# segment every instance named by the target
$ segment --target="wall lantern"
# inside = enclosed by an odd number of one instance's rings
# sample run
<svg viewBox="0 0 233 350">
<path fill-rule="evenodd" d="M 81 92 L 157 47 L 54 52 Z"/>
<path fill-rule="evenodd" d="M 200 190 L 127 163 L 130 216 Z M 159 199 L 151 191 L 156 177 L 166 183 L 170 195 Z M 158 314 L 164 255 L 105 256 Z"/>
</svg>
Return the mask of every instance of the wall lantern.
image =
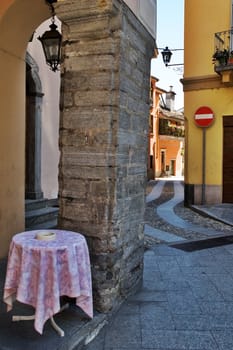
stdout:
<svg viewBox="0 0 233 350">
<path fill-rule="evenodd" d="M 62 36 L 57 29 L 57 25 L 55 23 L 55 11 L 53 6 L 52 3 L 57 1 L 51 0 L 46 0 L 47 3 L 50 7 L 52 15 L 52 20 L 51 18 L 52 24 L 48 27 L 50 27 L 50 30 L 46 31 L 41 37 L 38 37 L 42 45 L 45 57 L 46 62 L 50 67 L 50 69 L 54 72 L 58 70 L 58 66 L 60 65 L 61 61 L 61 48 Z"/>
<path fill-rule="evenodd" d="M 170 50 L 167 45 L 165 48 L 165 49 L 158 48 L 159 50 L 163 50 L 161 52 L 163 60 L 164 63 L 166 67 L 171 66 L 179 66 L 183 65 L 183 63 L 179 64 L 169 64 L 171 60 L 172 54 L 173 54 L 172 51 L 183 51 L 183 49 L 174 49 Z"/>
</svg>

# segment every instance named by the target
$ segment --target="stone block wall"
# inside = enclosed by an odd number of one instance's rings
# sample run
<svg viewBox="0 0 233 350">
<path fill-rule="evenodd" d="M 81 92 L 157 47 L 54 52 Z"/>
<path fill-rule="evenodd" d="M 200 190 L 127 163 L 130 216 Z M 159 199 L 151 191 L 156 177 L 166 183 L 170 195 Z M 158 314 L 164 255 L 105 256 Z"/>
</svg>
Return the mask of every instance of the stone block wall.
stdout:
<svg viewBox="0 0 233 350">
<path fill-rule="evenodd" d="M 119 0 L 107 0 L 77 1 L 67 0 L 56 5 L 57 16 L 63 21 L 63 51 L 64 59 L 62 71 L 61 96 L 60 147 L 61 155 L 59 169 L 59 227 L 79 232 L 86 236 L 90 250 L 95 308 L 106 313 L 141 284 L 143 264 L 143 219 L 145 203 L 145 187 L 147 167 L 147 145 L 149 106 L 150 62 L 154 48 L 154 40 L 125 4 Z"/>
</svg>

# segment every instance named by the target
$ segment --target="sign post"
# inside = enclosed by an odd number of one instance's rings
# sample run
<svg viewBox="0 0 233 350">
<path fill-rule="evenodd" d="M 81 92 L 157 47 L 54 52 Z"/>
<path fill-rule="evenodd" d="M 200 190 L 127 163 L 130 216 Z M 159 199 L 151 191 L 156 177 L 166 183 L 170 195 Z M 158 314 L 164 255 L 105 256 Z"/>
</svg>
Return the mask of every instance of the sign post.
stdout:
<svg viewBox="0 0 233 350">
<path fill-rule="evenodd" d="M 214 118 L 214 114 L 211 108 L 210 108 L 206 106 L 202 106 L 197 109 L 195 113 L 194 118 L 195 124 L 199 127 L 201 127 L 203 131 L 202 142 L 202 196 L 201 205 L 205 204 L 205 189 L 206 183 L 205 185 L 206 179 L 206 128 L 210 126 L 213 122 Z"/>
</svg>

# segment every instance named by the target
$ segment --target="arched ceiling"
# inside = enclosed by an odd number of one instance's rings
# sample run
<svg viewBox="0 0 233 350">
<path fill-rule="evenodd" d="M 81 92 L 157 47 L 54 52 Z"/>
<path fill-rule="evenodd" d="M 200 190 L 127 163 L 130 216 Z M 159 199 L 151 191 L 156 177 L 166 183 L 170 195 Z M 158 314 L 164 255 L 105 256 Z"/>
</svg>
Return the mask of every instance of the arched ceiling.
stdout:
<svg viewBox="0 0 233 350">
<path fill-rule="evenodd" d="M 49 8 L 46 4 L 44 0 L 1 0 L 0 3 L 0 51 L 24 58 L 27 44 L 31 36 L 34 31 L 42 22 L 50 17 L 50 13 Z"/>
</svg>

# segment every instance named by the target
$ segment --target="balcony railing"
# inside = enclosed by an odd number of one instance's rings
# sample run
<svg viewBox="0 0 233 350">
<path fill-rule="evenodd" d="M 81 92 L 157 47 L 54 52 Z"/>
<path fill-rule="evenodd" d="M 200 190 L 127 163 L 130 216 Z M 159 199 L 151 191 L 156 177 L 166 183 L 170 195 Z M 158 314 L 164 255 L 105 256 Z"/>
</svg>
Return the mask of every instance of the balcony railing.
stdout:
<svg viewBox="0 0 233 350">
<path fill-rule="evenodd" d="M 183 125 L 179 125 L 178 122 L 175 126 L 174 121 L 171 126 L 170 124 L 172 123 L 168 120 L 166 119 L 160 119 L 159 122 L 159 135 L 163 135 L 177 137 L 184 137 L 184 127 Z"/>
<path fill-rule="evenodd" d="M 216 33 L 214 37 L 215 45 L 214 53 L 212 57 L 215 68 L 216 73 L 221 73 L 221 71 L 228 70 L 233 70 L 233 29 L 230 30 L 224 31 Z"/>
</svg>

